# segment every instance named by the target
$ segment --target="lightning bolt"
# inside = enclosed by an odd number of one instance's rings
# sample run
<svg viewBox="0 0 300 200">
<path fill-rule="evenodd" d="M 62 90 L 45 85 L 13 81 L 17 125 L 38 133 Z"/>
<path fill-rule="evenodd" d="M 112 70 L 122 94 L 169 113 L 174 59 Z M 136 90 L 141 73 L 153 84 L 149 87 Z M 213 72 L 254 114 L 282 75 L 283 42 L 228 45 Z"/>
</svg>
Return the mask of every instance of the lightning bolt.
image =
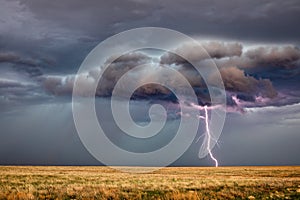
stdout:
<svg viewBox="0 0 300 200">
<path fill-rule="evenodd" d="M 209 126 L 209 121 L 208 110 L 210 109 L 214 109 L 220 107 L 218 106 L 212 106 L 208 107 L 207 105 L 203 106 L 191 103 L 189 106 L 194 109 L 196 109 L 200 111 L 205 111 L 205 115 L 203 117 L 202 115 L 196 116 L 200 119 L 205 120 L 205 126 L 206 132 L 205 130 L 205 135 L 200 136 L 196 142 L 198 142 L 201 137 L 206 135 L 207 137 L 207 141 L 206 148 L 210 157 L 215 163 L 215 167 L 218 167 L 219 165 L 218 161 L 214 156 L 211 150 L 211 142 L 213 139 L 213 138 L 210 131 Z M 188 114 L 178 113 L 182 116 L 187 117 L 193 117 Z M 205 139 L 204 142 L 206 141 Z"/>
<path fill-rule="evenodd" d="M 206 132 L 208 139 L 207 145 L 207 149 L 209 153 L 209 155 L 211 158 L 215 163 L 215 167 L 218 167 L 218 161 L 214 156 L 212 153 L 211 149 L 210 144 L 212 138 L 211 137 L 210 128 L 209 130 L 208 114 L 208 110 L 206 105 L 204 106 L 205 116 Z"/>
</svg>

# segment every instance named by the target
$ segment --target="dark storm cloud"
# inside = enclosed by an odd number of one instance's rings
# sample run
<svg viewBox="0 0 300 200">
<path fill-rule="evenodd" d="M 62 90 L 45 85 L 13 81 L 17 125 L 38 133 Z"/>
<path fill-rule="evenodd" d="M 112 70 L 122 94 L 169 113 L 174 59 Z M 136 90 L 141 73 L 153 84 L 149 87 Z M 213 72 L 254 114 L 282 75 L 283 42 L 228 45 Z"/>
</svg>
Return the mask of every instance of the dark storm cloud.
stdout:
<svg viewBox="0 0 300 200">
<path fill-rule="evenodd" d="M 22 57 L 19 57 L 14 54 L 2 54 L 2 62 L 0 62 L 0 110 L 14 109 L 15 105 L 22 104 L 27 104 L 31 102 L 36 102 L 43 99 L 47 96 L 41 86 L 41 82 L 38 80 L 38 76 L 41 74 L 40 69 L 34 65 L 30 65 L 32 62 L 27 63 L 27 60 L 21 61 Z"/>
<path fill-rule="evenodd" d="M 226 68 L 230 67 L 235 66 L 245 71 L 248 76 L 252 76 L 258 79 L 268 79 L 278 88 L 288 90 L 299 90 L 295 85 L 299 80 L 300 68 L 300 49 L 292 45 L 258 45 L 257 47 L 253 47 L 246 49 L 240 57 L 234 57 L 215 60 L 216 63 L 219 68 Z"/>
<path fill-rule="evenodd" d="M 258 97 L 274 99 L 273 101 L 268 101 L 268 103 L 283 102 L 276 105 L 282 105 L 296 102 L 295 98 L 287 94 L 280 97 L 285 96 L 286 101 L 275 100 L 274 98 L 277 97 L 278 92 L 285 88 L 285 91 L 292 87 L 294 91 L 298 91 L 299 89 L 293 86 L 297 82 L 300 69 L 300 51 L 298 47 L 291 45 L 283 45 L 277 44 L 270 45 L 258 44 L 254 47 L 252 46 L 242 49 L 242 44 L 232 43 L 227 45 L 223 43 L 226 48 L 208 48 L 209 46 L 202 45 L 211 56 L 210 56 L 216 64 L 220 71 L 226 90 L 228 91 L 237 98 L 242 101 L 254 102 L 253 105 L 259 105 L 264 106 L 267 104 L 261 104 L 254 100 Z M 179 68 L 181 73 L 186 74 L 190 72 L 188 77 L 193 73 L 195 77 L 196 72 L 189 63 L 181 57 L 171 53 L 165 53 L 161 58 L 161 63 L 166 63 L 170 65 L 175 64 L 184 68 Z M 201 50 L 196 48 L 192 45 L 183 45 L 174 51 L 179 51 L 188 58 L 205 66 L 204 61 L 210 58 L 206 55 L 204 56 Z M 213 75 L 209 79 L 215 80 Z M 215 42 L 215 44 L 223 44 L 221 43 Z M 217 57 L 214 55 L 224 55 Z M 189 66 L 188 68 L 184 66 Z"/>
<path fill-rule="evenodd" d="M 45 92 L 43 91 L 38 82 L 34 82 L 30 80 L 26 80 L 23 76 L 15 77 L 4 78 L 0 76 L 0 104 L 1 110 L 6 109 L 12 107 L 17 104 L 29 103 L 29 101 L 38 101 L 45 98 L 46 96 Z"/>
<path fill-rule="evenodd" d="M 183 31 L 189 31 L 195 34 L 204 35 L 211 37 L 226 37 L 240 40 L 261 41 L 286 42 L 300 41 L 298 35 L 299 35 L 300 29 L 298 29 L 300 13 L 299 1 L 295 0 L 287 1 L 241 1 L 236 0 L 232 1 L 199 1 L 181 1 L 173 3 L 165 2 L 165 5 L 169 5 L 167 9 L 163 9 L 166 13 L 164 17 L 166 21 L 170 20 L 172 22 L 167 26 L 175 28 L 177 23 L 184 24 L 177 29 Z"/>
<path fill-rule="evenodd" d="M 67 0 L 63 2 L 56 0 L 49 2 L 43 2 L 36 0 L 21 0 L 21 2 L 29 8 L 31 12 L 42 19 L 50 21 L 56 21 L 57 23 L 67 27 L 68 29 L 75 30 L 81 29 L 86 30 L 88 35 L 97 37 L 105 35 L 114 33 L 116 29 L 126 23 L 131 24 L 141 20 L 142 21 L 152 17 L 151 13 L 160 7 L 156 4 L 144 1 L 121 1 L 113 0 L 108 2 L 106 1 L 90 0 L 86 1 L 74 0 Z"/>
<path fill-rule="evenodd" d="M 212 56 L 217 65 L 220 69 L 221 76 L 223 80 L 225 88 L 230 98 L 234 97 L 243 102 L 251 102 L 251 104 L 242 104 L 246 106 L 265 106 L 277 102 L 277 105 L 295 102 L 295 97 L 288 95 L 277 97 L 278 93 L 280 93 L 282 88 L 273 87 L 279 83 L 272 73 L 277 74 L 281 76 L 282 70 L 288 71 L 292 71 L 300 67 L 295 65 L 299 60 L 299 48 L 289 45 L 276 45 L 278 46 L 259 45 L 253 48 L 249 48 L 243 52 L 243 45 L 239 43 L 205 42 L 203 46 Z M 151 56 L 140 52 L 134 52 L 122 56 L 118 58 L 114 56 L 108 59 L 104 66 L 108 63 L 112 62 L 108 68 L 104 71 L 97 88 L 96 95 L 102 97 L 111 95 L 117 81 L 127 72 L 137 66 L 155 61 Z M 102 69 L 100 66 L 85 74 L 53 76 L 54 75 L 46 75 L 42 78 L 45 89 L 49 92 L 55 95 L 71 95 L 75 78 L 77 77 L 80 84 L 82 93 L 78 95 L 85 95 L 91 92 L 89 88 L 94 84 Z M 184 59 L 174 54 L 164 53 L 157 62 L 163 63 L 176 68 L 181 74 L 185 76 L 195 90 L 200 102 L 206 101 L 207 97 L 204 90 L 206 87 L 201 77 L 193 67 L 185 67 L 187 63 Z M 171 92 L 163 86 L 152 84 L 148 84 L 138 89 L 135 93 L 136 97 L 143 98 L 153 98 L 160 95 L 164 99 L 175 98 L 170 96 Z M 130 74 L 134 77 L 137 76 L 142 80 L 156 81 L 163 80 L 171 82 L 176 88 L 180 88 L 180 82 L 177 82 L 176 78 L 171 77 L 167 74 L 159 74 L 155 76 L 149 76 L 147 72 L 140 71 Z M 207 54 L 204 58 L 200 52 L 191 45 L 180 45 L 175 51 L 179 51 L 191 60 L 201 63 L 207 59 Z M 215 76 L 213 73 L 209 78 L 209 83 L 214 85 Z M 260 98 L 266 98 L 272 100 L 261 103 L 256 100 Z M 228 106 L 235 106 L 234 99 L 228 102 Z M 266 76 L 265 69 L 268 69 L 269 76 Z M 287 98 L 285 101 L 278 100 L 278 98 Z M 290 86 L 281 84 L 285 89 Z M 297 78 L 297 73 L 294 73 L 293 78 Z M 255 69 L 255 71 L 249 71 L 249 69 Z M 276 71 L 281 67 L 281 71 Z"/>
<path fill-rule="evenodd" d="M 36 13 L 32 12 L 26 2 L 16 1 L 9 1 L 5 0 L 1 2 L 0 13 L 0 48 L 1 52 L 12 52 L 23 58 L 30 58 L 42 62 L 41 68 L 48 70 L 49 69 L 58 72 L 64 72 L 74 70 L 82 61 L 93 45 L 91 41 L 93 38 L 79 28 L 76 30 L 72 30 L 57 21 L 43 18 Z M 46 13 L 45 9 L 42 13 Z"/>
<path fill-rule="evenodd" d="M 101 68 L 107 64 L 111 63 L 107 69 L 107 70 L 103 72 L 103 77 L 98 84 L 98 88 L 95 95 L 102 96 L 110 96 L 115 85 L 122 75 L 131 69 L 139 65 L 149 62 L 151 58 L 144 54 L 139 52 L 134 52 L 118 57 L 113 56 L 108 59 L 101 67 L 95 68 L 87 73 L 83 74 L 73 75 L 75 74 L 56 76 L 58 75 L 46 75 L 41 78 L 44 86 L 47 91 L 55 95 L 70 95 L 72 92 L 75 79 L 76 77 L 80 83 L 81 91 L 83 96 L 90 93 L 90 89 L 97 79 L 99 77 Z"/>
<path fill-rule="evenodd" d="M 60 95 L 71 94 L 72 92 L 74 80 L 74 76 L 53 76 L 49 75 L 42 78 L 43 84 L 43 85 L 47 91 L 55 95 Z"/>
<path fill-rule="evenodd" d="M 187 63 L 185 59 L 189 60 L 193 62 L 198 62 L 206 59 L 213 58 L 219 59 L 224 57 L 228 57 L 239 56 L 242 54 L 242 45 L 238 43 L 228 43 L 220 42 L 212 41 L 214 42 L 209 42 L 201 43 L 202 49 L 199 45 L 195 44 L 183 44 L 183 45 L 179 47 L 174 51 L 176 53 L 168 53 L 164 54 L 161 58 L 161 63 L 164 64 L 182 64 Z M 183 55 L 184 59 L 178 56 L 179 55 Z"/>
<path fill-rule="evenodd" d="M 41 66 L 47 67 L 49 65 L 45 59 L 39 60 L 41 59 L 35 59 L 21 55 L 15 52 L 0 52 L 0 67 L 5 66 L 9 66 L 17 71 L 21 71 L 26 72 L 29 76 L 34 77 L 42 75 L 43 73 L 41 69 Z"/>
<path fill-rule="evenodd" d="M 0 52 L 0 62 L 14 63 L 17 64 L 33 66 L 37 66 L 37 62 L 31 59 L 27 58 L 23 58 L 19 55 L 15 54 L 17 53 L 9 52 Z"/>
<path fill-rule="evenodd" d="M 251 42 L 264 41 L 279 43 L 287 42 L 299 45 L 299 28 L 298 23 L 300 5 L 298 1 L 294 0 L 286 1 L 265 1 L 261 2 L 245 1 L 216 2 L 191 0 L 185 1 L 161 1 L 157 2 L 147 1 L 103 1 L 93 0 L 83 1 L 79 0 L 53 1 L 25 0 L 14 0 L 10 1 L 4 0 L 0 9 L 0 48 L 11 50 L 17 50 L 41 57 L 45 57 L 53 60 L 51 67 L 57 72 L 75 72 L 86 55 L 96 44 L 115 33 L 132 28 L 144 26 L 160 26 L 175 29 L 202 39 L 214 37 L 223 39 L 230 38 L 234 41 L 250 40 Z M 213 57 L 222 57 L 222 52 L 214 51 L 217 53 Z M 216 44 L 216 48 L 224 50 L 221 44 Z M 239 54 L 239 49 L 233 54 Z"/>
<path fill-rule="evenodd" d="M 233 92 L 242 93 L 249 95 L 253 95 L 271 98 L 274 98 L 277 94 L 276 90 L 274 89 L 270 80 L 266 79 L 260 79 L 258 80 L 253 77 L 249 76 L 246 76 L 243 70 L 239 69 L 236 67 L 227 67 L 229 68 L 224 68 L 220 69 L 220 73 L 226 90 Z M 211 79 L 215 79 L 213 74 L 210 78 Z M 242 99 L 244 100 L 248 99 L 242 96 Z"/>
<path fill-rule="evenodd" d="M 38 40 L 42 43 L 59 45 L 59 41 L 64 41 L 64 43 L 71 43 L 78 40 L 85 41 L 87 37 L 89 41 L 101 41 L 111 34 L 131 28 L 145 26 L 160 26 L 170 28 L 201 37 L 231 38 L 235 40 L 265 41 L 282 42 L 294 42 L 299 44 L 299 35 L 300 31 L 298 18 L 300 18 L 300 10 L 299 1 L 295 0 L 283 1 L 267 1 L 259 2 L 247 0 L 242 2 L 237 0 L 228 2 L 218 1 L 211 2 L 207 0 L 203 1 L 191 0 L 185 1 L 181 0 L 173 1 L 168 0 L 155 2 L 149 1 L 106 1 L 90 0 L 86 1 L 76 0 L 57 1 L 22 0 L 5 1 L 2 6 L 1 13 L 2 18 L 1 29 L 5 35 L 11 35 L 13 30 L 13 35 L 27 35 L 28 39 Z"/>
<path fill-rule="evenodd" d="M 284 45 L 276 44 L 278 45 L 272 44 L 274 45 L 257 45 L 257 47 L 250 47 L 246 50 L 245 50 L 241 56 L 222 59 L 220 60 L 214 60 L 220 68 L 222 67 L 237 66 L 244 69 L 251 68 L 255 68 L 264 70 L 264 67 L 274 67 L 283 68 L 288 70 L 299 67 L 300 55 L 300 49 L 293 45 Z"/>
<path fill-rule="evenodd" d="M 214 59 L 214 60 L 219 68 L 233 66 L 237 66 L 241 68 L 254 67 L 269 66 L 288 67 L 292 67 L 299 64 L 300 58 L 300 49 L 293 45 L 283 45 L 277 44 L 269 45 L 257 44 L 256 47 L 250 47 L 243 50 L 243 45 L 239 43 L 228 43 L 214 41 L 212 42 L 200 42 L 203 49 L 196 45 L 190 44 L 185 44 L 176 49 L 175 48 L 175 53 L 179 53 L 188 59 L 194 62 L 200 62 L 206 59 Z M 178 65 L 187 63 L 185 59 L 173 53 L 165 53 L 161 58 L 161 63 L 166 64 L 176 64 Z M 206 52 L 203 51 L 204 48 Z"/>
<path fill-rule="evenodd" d="M 261 65 L 269 66 L 290 67 L 294 67 L 292 66 L 296 64 L 296 62 L 300 60 L 300 49 L 294 46 L 282 46 L 276 47 L 272 46 L 274 47 L 261 47 L 253 49 L 251 49 L 246 52 L 245 51 L 245 56 L 254 62 L 256 66 L 263 66 Z"/>
<path fill-rule="evenodd" d="M 21 83 L 20 82 L 16 80 L 14 81 L 15 80 L 4 79 L 0 79 L 0 88 L 16 87 L 22 87 L 26 86 L 25 84 Z"/>
</svg>

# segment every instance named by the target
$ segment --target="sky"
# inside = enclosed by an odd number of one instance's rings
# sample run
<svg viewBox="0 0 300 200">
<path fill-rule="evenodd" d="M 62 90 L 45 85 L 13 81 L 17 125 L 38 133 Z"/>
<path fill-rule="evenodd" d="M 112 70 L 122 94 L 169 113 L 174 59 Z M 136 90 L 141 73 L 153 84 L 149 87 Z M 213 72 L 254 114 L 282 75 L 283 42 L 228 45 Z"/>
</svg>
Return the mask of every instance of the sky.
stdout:
<svg viewBox="0 0 300 200">
<path fill-rule="evenodd" d="M 174 69 L 182 74 L 194 89 L 199 105 L 213 109 L 207 91 L 208 85 L 216 87 L 216 74 L 209 74 L 206 83 L 189 61 L 204 66 L 209 62 L 215 63 L 223 80 L 226 94 L 226 106 L 221 107 L 226 113 L 224 128 L 212 152 L 221 165 L 300 165 L 300 135 L 300 2 L 296 0 L 279 1 L 275 0 L 252 1 L 172 0 L 157 1 L 143 0 L 106 1 L 92 0 L 54 0 L 50 1 L 38 0 L 1 0 L 0 13 L 0 164 L 53 165 L 99 165 L 103 164 L 91 155 L 80 139 L 75 126 L 72 110 L 72 95 L 74 80 L 79 78 L 81 85 L 79 96 L 86 98 L 91 84 L 102 74 L 95 93 L 97 116 L 113 143 L 131 152 L 144 152 L 151 151 L 166 145 L 176 131 L 180 119 L 186 117 L 178 111 L 179 102 L 170 89 L 157 84 L 148 84 L 140 87 L 133 93 L 130 103 L 131 116 L 137 124 L 149 124 L 148 110 L 152 104 L 161 103 L 167 110 L 167 121 L 159 136 L 145 141 L 131 140 L 122 135 L 110 113 L 110 98 L 118 81 L 125 73 L 139 65 L 156 63 L 156 66 L 129 74 L 129 78 L 132 82 L 153 81 L 162 81 L 181 89 L 181 82 L 168 74 L 154 74 L 148 73 L 155 68 L 165 67 Z M 76 74 L 87 55 L 101 42 L 114 35 L 127 30 L 142 27 L 160 27 L 176 30 L 193 38 L 200 43 L 208 54 L 209 59 L 196 44 L 176 42 L 172 52 L 150 49 L 138 50 L 105 58 L 106 62 L 96 66 L 83 74 Z M 204 121 L 199 119 L 200 125 L 197 135 L 192 144 L 183 155 L 170 165 L 183 166 L 213 166 L 214 162 L 207 156 L 201 160 L 198 155 L 202 136 L 205 131 Z M 135 41 L 127 41 L 128 46 L 133 45 Z M 103 70 L 106 63 L 110 63 L 108 68 Z M 191 108 L 198 108 L 187 104 Z"/>
</svg>

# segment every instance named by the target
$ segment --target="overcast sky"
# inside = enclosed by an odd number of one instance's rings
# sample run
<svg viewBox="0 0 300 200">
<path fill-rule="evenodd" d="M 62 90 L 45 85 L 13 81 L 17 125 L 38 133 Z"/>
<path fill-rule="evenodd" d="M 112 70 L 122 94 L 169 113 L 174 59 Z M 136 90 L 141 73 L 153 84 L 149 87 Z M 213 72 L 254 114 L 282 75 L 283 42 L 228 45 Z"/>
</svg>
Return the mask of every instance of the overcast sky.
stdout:
<svg viewBox="0 0 300 200">
<path fill-rule="evenodd" d="M 72 116 L 71 99 L 75 74 L 88 53 L 106 38 L 128 29 L 148 26 L 168 28 L 179 31 L 199 41 L 216 64 L 223 79 L 227 97 L 227 116 L 223 131 L 217 145 L 213 150 L 221 165 L 300 165 L 300 159 L 297 155 L 300 151 L 300 31 L 300 4 L 299 0 L 276 1 L 257 1 L 167 0 L 161 1 L 139 0 L 110 1 L 84 0 L 0 0 L 0 164 L 35 164 L 94 165 L 101 164 L 89 154 L 79 139 Z M 195 90 L 200 105 L 210 105 L 205 83 L 189 62 L 175 54 L 168 52 L 135 51 L 124 55 L 113 62 L 100 81 L 96 93 L 97 101 L 105 105 L 117 81 L 124 73 L 138 65 L 153 62 L 174 68 L 184 75 Z M 161 133 L 166 135 L 166 140 L 178 125 L 173 125 L 180 117 L 172 107 L 178 103 L 171 91 L 156 85 L 148 85 L 138 89 L 134 95 L 132 114 L 137 122 L 149 122 L 145 108 L 158 99 L 171 108 L 168 123 Z M 183 156 L 176 161 L 173 165 L 214 165 L 210 158 L 198 159 L 200 144 L 195 141 Z M 182 44 L 178 42 L 173 50 L 194 62 L 205 65 L 208 59 L 192 44 Z M 111 127 L 112 137 L 121 147 L 136 151 L 159 148 L 165 142 L 161 137 L 158 143 L 153 142 L 147 146 L 143 144 L 122 143 L 124 138 L 119 138 L 116 130 Z M 82 94 L 85 94 L 90 83 L 95 81 L 104 66 L 98 66 L 88 72 L 88 78 L 83 80 Z M 136 78 L 152 80 L 173 79 L 167 75 L 151 76 L 145 71 L 133 74 L 132 79 Z M 205 131 L 203 125 L 198 130 L 198 138 Z M 98 115 L 108 112 L 98 108 Z M 211 74 L 208 79 L 214 80 L 215 75 Z M 173 80 L 174 88 L 179 83 Z M 109 59 L 114 59 L 117 55 L 111 55 Z M 114 126 L 108 123 L 107 127 Z"/>
</svg>

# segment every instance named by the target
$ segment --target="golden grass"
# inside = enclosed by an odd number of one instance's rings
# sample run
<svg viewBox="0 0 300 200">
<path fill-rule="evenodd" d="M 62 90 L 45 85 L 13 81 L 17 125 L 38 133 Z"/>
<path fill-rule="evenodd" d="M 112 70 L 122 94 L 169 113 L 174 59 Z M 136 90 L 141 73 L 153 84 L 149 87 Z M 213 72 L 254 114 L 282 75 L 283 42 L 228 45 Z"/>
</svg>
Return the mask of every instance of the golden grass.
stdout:
<svg viewBox="0 0 300 200">
<path fill-rule="evenodd" d="M 106 167 L 79 167 L 31 166 L 0 166 L 0 199 L 300 199 L 300 167 L 221 167 L 217 168 L 205 167 L 168 167 L 149 173 L 141 174 L 125 173 Z"/>
</svg>

